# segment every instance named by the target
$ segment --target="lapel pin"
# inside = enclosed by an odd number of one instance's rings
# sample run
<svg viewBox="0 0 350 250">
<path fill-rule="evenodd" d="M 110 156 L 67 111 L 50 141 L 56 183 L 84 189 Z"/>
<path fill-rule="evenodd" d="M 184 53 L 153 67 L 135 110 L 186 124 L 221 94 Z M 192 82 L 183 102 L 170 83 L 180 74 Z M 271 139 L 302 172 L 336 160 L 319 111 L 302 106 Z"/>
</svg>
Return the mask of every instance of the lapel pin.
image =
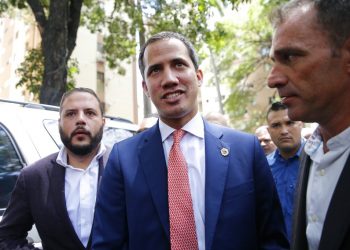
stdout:
<svg viewBox="0 0 350 250">
<path fill-rule="evenodd" d="M 226 148 L 222 148 L 221 151 L 222 156 L 228 156 L 229 152 L 230 151 Z"/>
</svg>

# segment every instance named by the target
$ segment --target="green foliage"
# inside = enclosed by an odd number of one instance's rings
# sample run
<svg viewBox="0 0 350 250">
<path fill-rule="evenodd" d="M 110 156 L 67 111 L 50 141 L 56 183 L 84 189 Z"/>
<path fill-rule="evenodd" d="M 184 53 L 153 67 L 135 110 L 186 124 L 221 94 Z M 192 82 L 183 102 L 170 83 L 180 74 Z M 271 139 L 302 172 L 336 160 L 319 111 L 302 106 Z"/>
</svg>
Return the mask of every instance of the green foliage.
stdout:
<svg viewBox="0 0 350 250">
<path fill-rule="evenodd" d="M 225 108 L 234 127 L 240 129 L 252 132 L 255 127 L 264 122 L 265 116 L 264 111 L 254 106 L 254 100 L 260 89 L 254 88 L 259 82 L 253 82 L 249 77 L 260 68 L 265 69 L 266 75 L 270 66 L 268 56 L 271 44 L 272 28 L 268 20 L 268 16 L 272 9 L 281 3 L 287 0 L 254 0 L 251 4 L 247 13 L 247 20 L 239 24 L 231 22 L 223 22 L 217 23 L 215 29 L 211 35 L 211 39 L 208 40 L 208 44 L 215 54 L 216 62 L 219 72 L 220 83 L 229 85 L 231 89 L 231 93 L 225 102 Z"/>
<path fill-rule="evenodd" d="M 16 73 L 20 78 L 19 82 L 16 85 L 17 88 L 21 87 L 26 89 L 28 92 L 33 94 L 35 101 L 39 101 L 39 95 L 43 79 L 44 67 L 42 51 L 41 49 L 32 49 L 28 51 L 28 52 L 20 66 L 16 71 Z M 71 59 L 68 63 L 67 89 L 68 90 L 74 88 L 75 84 L 74 76 L 79 73 L 78 63 L 76 59 Z"/>
<path fill-rule="evenodd" d="M 130 60 L 135 54 L 138 40 L 142 44 L 144 39 L 152 35 L 161 31 L 172 31 L 179 32 L 188 37 L 194 44 L 197 49 L 201 48 L 210 37 L 211 32 L 208 28 L 208 22 L 215 12 L 220 11 L 223 3 L 225 8 L 234 8 L 238 3 L 248 1 L 246 0 L 229 0 L 224 1 L 212 0 L 194 0 L 178 1 L 156 0 L 139 0 L 133 5 L 134 1 L 116 0 L 113 1 L 113 9 L 110 13 L 105 14 L 104 7 L 95 0 L 88 0 L 85 5 L 86 9 L 83 14 L 82 18 L 82 22 L 92 30 L 105 31 L 104 50 L 109 67 L 116 68 L 122 73 L 124 70 L 121 63 L 126 60 Z"/>
</svg>

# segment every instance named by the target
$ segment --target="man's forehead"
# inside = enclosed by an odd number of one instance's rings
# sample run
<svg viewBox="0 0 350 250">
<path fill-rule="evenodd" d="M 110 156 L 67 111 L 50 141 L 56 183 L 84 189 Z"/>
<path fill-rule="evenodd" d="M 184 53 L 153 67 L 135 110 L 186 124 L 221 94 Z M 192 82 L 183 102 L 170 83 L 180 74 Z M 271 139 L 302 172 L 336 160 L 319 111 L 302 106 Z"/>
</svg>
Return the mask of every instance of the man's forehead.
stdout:
<svg viewBox="0 0 350 250">
<path fill-rule="evenodd" d="M 62 110 L 65 109 L 79 109 L 83 108 L 85 109 L 90 108 L 94 108 L 94 109 L 98 108 L 99 105 L 97 99 L 92 94 L 85 92 L 76 92 L 66 97 L 66 98 L 62 104 Z"/>
<path fill-rule="evenodd" d="M 305 4 L 294 9 L 289 12 L 287 17 L 284 18 L 275 28 L 272 39 L 272 46 L 270 54 L 278 50 L 282 47 L 292 47 L 299 42 L 305 42 L 310 36 L 310 31 L 314 32 L 315 30 L 319 30 L 319 32 L 322 32 L 318 22 L 317 23 L 316 11 L 312 4 Z"/>
<path fill-rule="evenodd" d="M 170 57 L 171 59 L 176 57 L 190 59 L 189 56 L 187 49 L 183 42 L 179 40 L 174 38 L 169 38 L 171 39 L 165 39 L 159 40 L 148 45 L 145 50 L 145 54 L 144 61 L 145 59 L 145 64 L 156 63 L 157 63 L 159 59 L 160 61 L 166 56 Z"/>
</svg>

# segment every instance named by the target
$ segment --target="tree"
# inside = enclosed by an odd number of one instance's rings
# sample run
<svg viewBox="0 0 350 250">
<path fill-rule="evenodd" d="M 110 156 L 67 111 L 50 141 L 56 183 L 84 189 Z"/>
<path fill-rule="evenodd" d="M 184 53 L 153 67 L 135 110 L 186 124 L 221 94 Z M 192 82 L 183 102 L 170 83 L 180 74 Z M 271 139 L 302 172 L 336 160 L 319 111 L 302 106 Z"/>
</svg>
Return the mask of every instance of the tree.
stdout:
<svg viewBox="0 0 350 250">
<path fill-rule="evenodd" d="M 219 74 L 220 83 L 231 86 L 231 92 L 225 103 L 226 110 L 234 127 L 240 129 L 252 132 L 258 125 L 265 122 L 265 110 L 260 109 L 254 105 L 255 98 L 266 84 L 266 77 L 270 68 L 269 52 L 271 44 L 272 32 L 272 28 L 269 22 L 268 17 L 272 9 L 286 0 L 254 0 L 250 5 L 247 15 L 247 20 L 242 23 L 235 23 L 226 21 L 217 23 L 215 28 L 208 42 L 214 52 Z M 262 76 L 260 78 L 256 77 L 258 73 Z"/>
<path fill-rule="evenodd" d="M 224 7 L 235 8 L 238 3 L 248 1 L 246 0 L 228 0 L 224 1 L 212 0 L 202 0 L 172 1 L 160 0 L 156 1 L 152 0 L 136 1 L 120 1 L 114 1 L 111 12 L 103 18 L 98 18 L 103 11 L 104 6 L 98 5 L 85 15 L 83 15 L 85 23 L 93 30 L 102 30 L 105 26 L 108 31 L 105 40 L 105 44 L 106 58 L 111 68 L 117 68 L 120 73 L 124 72 L 121 62 L 130 58 L 136 53 L 137 43 L 141 46 L 145 43 L 146 37 L 164 30 L 179 32 L 189 38 L 194 44 L 197 49 L 201 48 L 206 42 L 210 33 L 208 26 L 208 22 L 213 15 L 215 11 L 219 11 Z M 144 95 L 144 112 L 146 116 L 151 114 L 150 104 L 148 98 Z"/>
<path fill-rule="evenodd" d="M 27 91 L 33 95 L 33 100 L 39 101 L 40 90 L 43 79 L 44 67 L 44 60 L 41 49 L 32 49 L 28 51 L 28 52 L 20 66 L 15 72 L 20 76 L 20 80 L 16 85 L 16 87 L 24 87 Z M 74 75 L 80 72 L 79 71 L 77 60 L 70 59 L 68 63 L 68 69 L 67 74 L 68 72 L 67 83 L 67 90 L 74 89 L 75 83 Z"/>
<path fill-rule="evenodd" d="M 83 12 L 83 24 L 87 25 L 92 31 L 102 31 L 107 30 L 105 41 L 106 58 L 112 68 L 116 67 L 122 73 L 121 61 L 129 59 L 136 53 L 137 33 L 139 34 L 139 42 L 142 44 L 147 36 L 162 30 L 179 31 L 190 38 L 198 47 L 205 40 L 208 34 L 207 22 L 215 9 L 219 9 L 222 4 L 233 6 L 246 0 L 228 0 L 224 1 L 212 0 L 202 0 L 196 1 L 192 0 L 180 1 L 154 0 L 135 1 L 117 0 L 105 1 L 93 0 L 0 0 L 0 11 L 4 12 L 11 6 L 22 9 L 28 8 L 32 11 L 39 29 L 42 39 L 41 45 L 44 62 L 43 82 L 40 88 L 40 103 L 58 105 L 62 94 L 67 90 L 67 63 L 76 44 L 77 31 L 80 24 L 82 10 Z M 107 3 L 113 3 L 110 13 L 105 13 Z"/>
<path fill-rule="evenodd" d="M 67 89 L 67 63 L 74 49 L 75 45 L 78 27 L 79 27 L 81 11 L 83 0 L 10 0 L 1 0 L 2 11 L 12 5 L 20 9 L 30 8 L 35 18 L 42 40 L 41 46 L 44 59 L 44 64 L 43 81 L 40 90 L 39 98 L 41 103 L 58 105 L 62 95 Z"/>
</svg>

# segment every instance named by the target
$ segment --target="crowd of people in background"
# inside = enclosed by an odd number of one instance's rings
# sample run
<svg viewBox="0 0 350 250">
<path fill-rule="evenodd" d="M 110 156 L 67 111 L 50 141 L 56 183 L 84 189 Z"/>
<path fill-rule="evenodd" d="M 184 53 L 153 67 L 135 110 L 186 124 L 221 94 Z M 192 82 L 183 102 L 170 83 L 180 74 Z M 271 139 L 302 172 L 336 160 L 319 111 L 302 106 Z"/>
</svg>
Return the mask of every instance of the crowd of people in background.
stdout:
<svg viewBox="0 0 350 250">
<path fill-rule="evenodd" d="M 44 249 L 145 250 L 205 250 L 243 249 L 342 250 L 350 249 L 350 204 L 347 194 L 350 184 L 350 66 L 350 1 L 338 0 L 291 0 L 274 11 L 271 18 L 274 30 L 270 55 L 272 66 L 267 85 L 278 90 L 280 101 L 272 103 L 266 114 L 266 123 L 257 128 L 253 135 L 230 128 L 228 118 L 219 112 L 202 116 L 198 109 L 198 94 L 204 75 L 199 66 L 196 50 L 187 38 L 176 32 L 161 32 L 150 37 L 140 51 L 139 62 L 143 89 L 157 110 L 157 115 L 145 118 L 135 136 L 115 144 L 111 150 L 107 150 L 101 141 L 104 123 L 103 110 L 100 100 L 92 90 L 80 88 L 67 92 L 62 98 L 60 106 L 59 131 L 64 146 L 59 152 L 45 158 L 22 170 L 0 226 L 0 249 L 36 249 L 26 239 L 27 233 L 35 223 Z M 316 122 L 318 126 L 315 131 L 303 136 L 304 122 Z"/>
</svg>

